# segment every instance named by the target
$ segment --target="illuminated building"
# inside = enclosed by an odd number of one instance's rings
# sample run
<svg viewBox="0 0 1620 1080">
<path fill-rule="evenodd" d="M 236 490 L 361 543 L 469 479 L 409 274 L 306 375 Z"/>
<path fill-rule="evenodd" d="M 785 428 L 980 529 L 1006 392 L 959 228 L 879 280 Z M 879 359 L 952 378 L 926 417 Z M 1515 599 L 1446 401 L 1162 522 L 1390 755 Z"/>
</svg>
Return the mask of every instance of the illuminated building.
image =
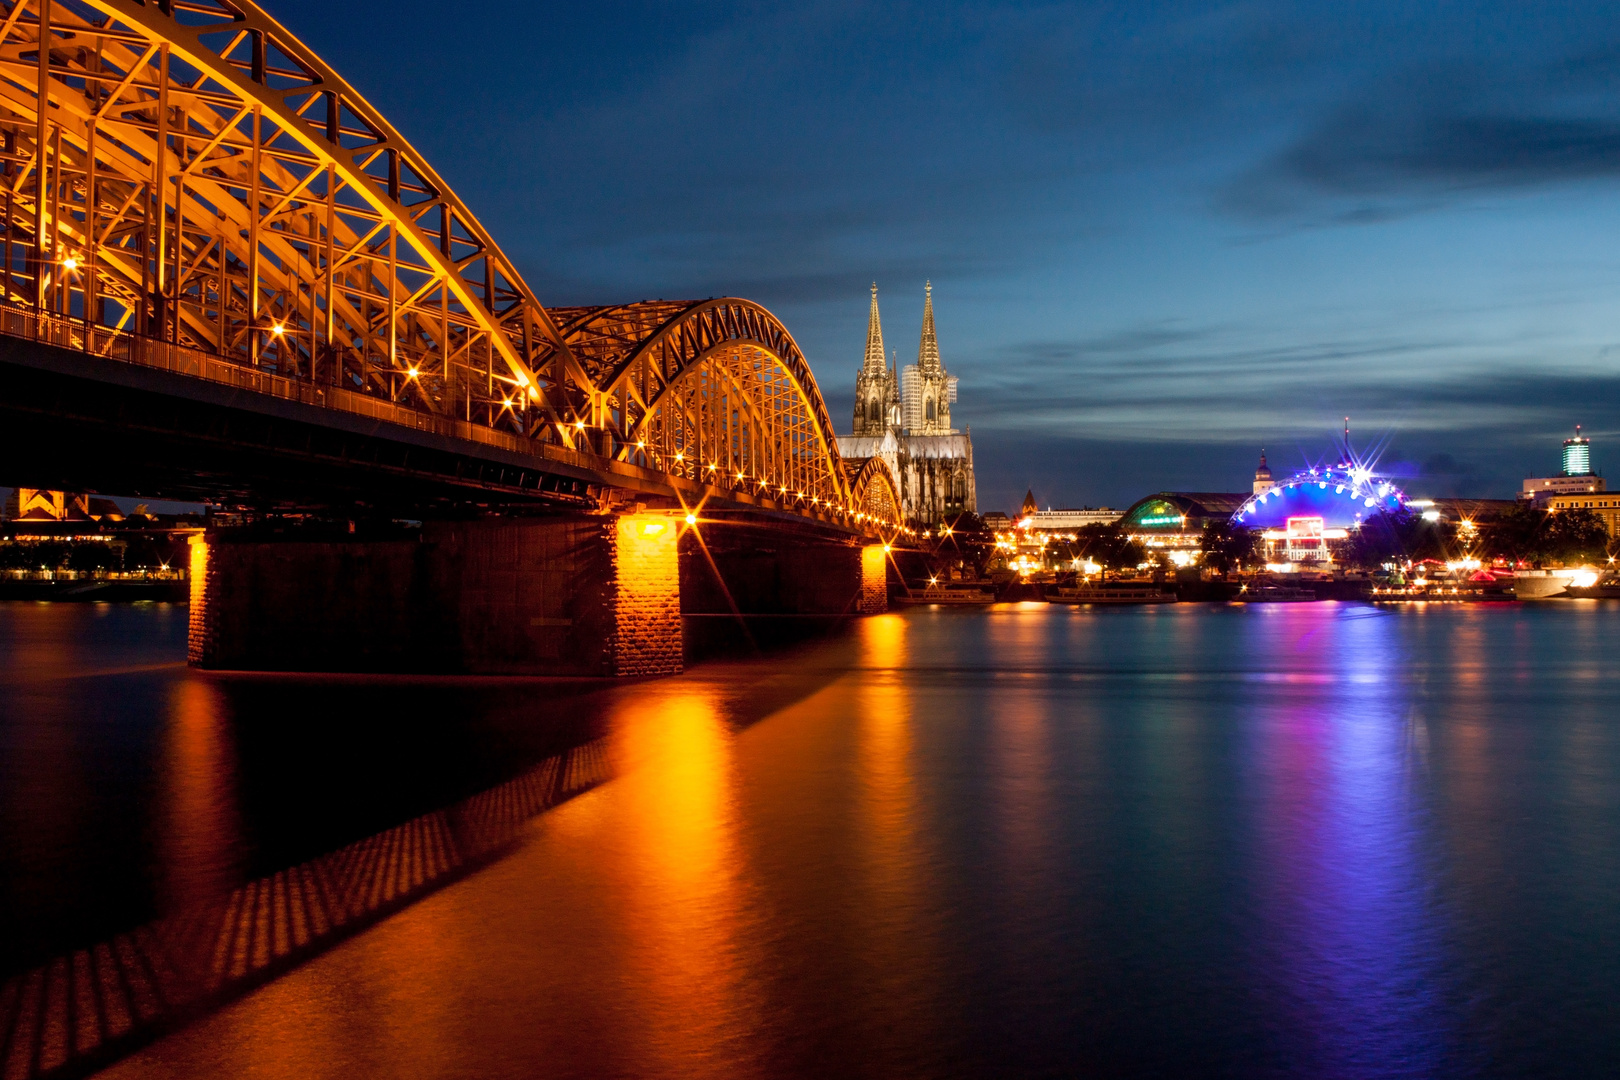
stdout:
<svg viewBox="0 0 1620 1080">
<path fill-rule="evenodd" d="M 1134 540 L 1144 545 L 1149 551 L 1194 552 L 1201 547 L 1205 522 L 1229 520 L 1249 497 L 1241 493 L 1179 492 L 1160 492 L 1140 500 L 1125 511 L 1119 520 L 1121 528 Z"/>
<path fill-rule="evenodd" d="M 903 518 L 926 526 L 948 521 L 962 513 L 976 511 L 976 494 L 970 433 L 952 428 L 950 409 L 957 396 L 957 379 L 944 369 L 939 350 L 931 297 L 931 283 L 927 288 L 917 363 L 897 375 L 892 361 L 886 362 L 876 288 L 873 284 L 865 356 L 857 376 L 852 435 L 838 437 L 839 454 L 848 461 L 882 456 L 899 480 Z"/>
<path fill-rule="evenodd" d="M 1575 509 L 1582 508 L 1591 510 L 1603 519 L 1611 537 L 1620 536 L 1620 493 L 1605 495 L 1600 488 L 1597 493 L 1584 493 L 1572 495 L 1558 495 L 1546 497 L 1545 504 L 1549 510 Z"/>
<path fill-rule="evenodd" d="M 1338 465 L 1303 470 L 1246 500 L 1232 517 L 1232 524 L 1260 531 L 1265 544 L 1268 564 L 1274 570 L 1329 569 L 1333 561 L 1333 549 L 1372 515 L 1402 509 L 1407 500 L 1395 483 L 1374 473 L 1370 466 L 1358 462 L 1349 451 Z"/>
<path fill-rule="evenodd" d="M 124 515 L 112 500 L 82 493 L 23 488 L 16 488 L 7 499 L 2 516 L 5 520 L 24 521 L 121 521 Z"/>
<path fill-rule="evenodd" d="M 1038 510 L 1027 516 L 1032 528 L 1047 531 L 1073 531 L 1089 525 L 1100 524 L 1110 524 L 1119 520 L 1123 516 L 1121 511 L 1105 507 L 1097 508 L 1085 507 Z"/>
<path fill-rule="evenodd" d="M 900 389 L 901 410 L 906 433 L 913 436 L 952 435 L 957 431 L 951 427 L 950 406 L 957 398 L 957 378 L 948 374 L 943 367 L 938 346 L 931 296 L 931 282 L 925 285 L 925 305 L 917 364 L 906 368 L 902 373 Z"/>
<path fill-rule="evenodd" d="M 1259 463 L 1254 475 L 1253 494 L 1257 496 L 1261 495 L 1275 487 L 1275 483 L 1271 472 L 1268 467 L 1264 448 L 1260 455 Z"/>
<path fill-rule="evenodd" d="M 871 303 L 865 356 L 857 378 L 853 428 L 853 436 L 881 436 L 901 426 L 898 384 L 891 365 L 886 363 L 877 296 L 877 285 L 871 285 Z"/>
<path fill-rule="evenodd" d="M 1563 441 L 1563 475 L 1568 476 L 1587 476 L 1592 475 L 1589 440 L 1580 434 L 1580 425 L 1576 425 L 1575 437 Z"/>
<path fill-rule="evenodd" d="M 1606 483 L 1603 477 L 1594 473 L 1591 466 L 1590 440 L 1581 434 L 1581 427 L 1577 424 L 1574 437 L 1564 440 L 1562 448 L 1562 473 L 1558 476 L 1525 478 L 1519 495 L 1520 499 L 1540 502 L 1559 496 L 1569 496 L 1601 493 L 1606 491 Z"/>
</svg>

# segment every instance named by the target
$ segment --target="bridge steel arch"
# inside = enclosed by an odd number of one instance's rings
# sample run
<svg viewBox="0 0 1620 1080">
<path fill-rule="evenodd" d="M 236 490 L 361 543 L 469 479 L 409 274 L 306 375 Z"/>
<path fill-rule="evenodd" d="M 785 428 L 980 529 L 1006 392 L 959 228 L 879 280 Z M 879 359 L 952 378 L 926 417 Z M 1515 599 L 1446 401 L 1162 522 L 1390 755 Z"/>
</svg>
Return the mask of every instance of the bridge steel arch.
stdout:
<svg viewBox="0 0 1620 1080">
<path fill-rule="evenodd" d="M 597 452 L 704 484 L 738 488 L 813 510 L 850 506 L 848 486 L 838 458 L 834 429 L 806 359 L 785 327 L 762 306 L 736 297 L 701 301 L 653 301 L 606 307 L 552 309 L 568 346 L 601 393 L 592 434 Z"/>
<path fill-rule="evenodd" d="M 802 353 L 785 328 L 760 305 L 735 299 L 547 310 L 450 186 L 360 94 L 267 13 L 244 0 L 0 0 L 0 221 L 4 226 L 0 303 L 37 318 L 35 335 L 122 360 L 149 354 L 151 342 L 254 373 L 344 392 L 315 398 L 336 408 L 358 395 L 446 422 L 490 429 L 543 455 L 552 447 L 576 462 L 624 463 L 672 478 L 672 486 L 738 493 L 846 526 L 858 515 L 824 404 Z"/>
<path fill-rule="evenodd" d="M 903 506 L 900 494 L 900 485 L 886 458 L 874 456 L 860 461 L 846 461 L 845 465 L 850 471 L 851 504 L 856 508 L 859 522 L 874 521 L 881 526 L 888 525 L 899 526 L 903 519 Z"/>
<path fill-rule="evenodd" d="M 549 318 L 491 237 L 433 169 L 354 89 L 266 13 L 251 4 L 182 0 L 14 0 L 2 5 L 0 116 L 8 230 L 6 300 L 29 299 L 38 310 L 188 346 L 282 375 L 357 388 L 426 410 L 521 431 L 533 403 L 555 421 L 559 405 L 590 396 Z"/>
</svg>

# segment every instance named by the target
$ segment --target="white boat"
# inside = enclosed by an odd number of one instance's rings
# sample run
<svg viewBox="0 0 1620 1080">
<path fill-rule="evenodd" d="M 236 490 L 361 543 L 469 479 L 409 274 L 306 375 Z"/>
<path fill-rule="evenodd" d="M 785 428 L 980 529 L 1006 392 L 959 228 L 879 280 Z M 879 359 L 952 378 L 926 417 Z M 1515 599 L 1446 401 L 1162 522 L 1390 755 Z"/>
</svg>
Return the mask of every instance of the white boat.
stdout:
<svg viewBox="0 0 1620 1080">
<path fill-rule="evenodd" d="M 1154 585 L 1112 587 L 1096 586 L 1064 587 L 1053 588 L 1046 591 L 1045 598 L 1048 603 L 1083 604 L 1146 604 L 1176 602 L 1176 594 L 1162 591 Z"/>
<path fill-rule="evenodd" d="M 1513 589 L 1515 597 L 1520 600 L 1549 598 L 1563 594 L 1573 581 L 1579 571 L 1575 569 L 1556 569 L 1552 570 L 1515 570 Z"/>
<path fill-rule="evenodd" d="M 982 605 L 995 603 L 995 594 L 977 589 L 956 589 L 934 586 L 922 589 L 895 596 L 892 602 L 903 605 L 926 605 L 931 604 L 954 605 Z"/>
</svg>

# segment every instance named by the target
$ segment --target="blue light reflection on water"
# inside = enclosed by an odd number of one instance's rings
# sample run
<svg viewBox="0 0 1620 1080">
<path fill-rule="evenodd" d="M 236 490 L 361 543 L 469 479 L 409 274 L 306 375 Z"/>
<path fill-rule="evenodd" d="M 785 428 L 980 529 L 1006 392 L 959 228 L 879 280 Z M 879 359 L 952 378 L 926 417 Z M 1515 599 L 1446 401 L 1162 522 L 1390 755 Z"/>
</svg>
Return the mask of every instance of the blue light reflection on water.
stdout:
<svg viewBox="0 0 1620 1080">
<path fill-rule="evenodd" d="M 1443 1014 L 1431 997 L 1440 961 L 1422 856 L 1427 815 L 1421 788 L 1410 784 L 1412 738 L 1423 722 L 1411 697 L 1395 633 L 1398 621 L 1372 613 L 1326 621 L 1290 606 L 1265 612 L 1280 622 L 1308 625 L 1294 646 L 1302 661 L 1324 675 L 1320 681 L 1289 684 L 1253 712 L 1249 766 L 1254 772 L 1255 887 L 1259 919 L 1270 931 L 1254 940 L 1257 991 L 1272 1004 L 1267 1012 L 1279 1033 L 1292 1033 L 1317 1076 L 1433 1075 L 1450 1050 Z"/>
<path fill-rule="evenodd" d="M 570 701 L 569 711 L 597 715 L 625 775 L 542 816 L 529 843 L 500 863 L 427 899 L 127 1064 L 120 1074 L 361 1075 L 410 1051 L 418 1075 L 1113 1075 L 1353 1077 L 1611 1075 L 1620 1062 L 1620 686 L 1607 671 L 1620 643 L 1620 605 L 1577 602 L 1501 607 L 1376 608 L 1331 604 L 1093 610 L 1024 605 L 981 611 L 918 610 L 861 622 L 848 637 L 754 666 L 723 667 Z M 273 684 L 218 685 L 205 703 L 178 669 L 149 721 L 198 768 L 196 791 L 171 769 L 157 794 L 155 858 L 228 866 L 231 841 L 182 828 L 193 804 L 232 821 L 262 852 L 270 825 L 303 834 L 272 811 L 274 727 L 239 719 Z M 516 733 L 539 721 L 441 688 L 413 727 L 442 764 L 486 709 Z M 390 774 L 415 798 L 431 772 L 410 758 L 365 789 L 372 809 Z M 729 702 L 759 697 L 762 677 L 778 702 L 739 721 Z M 377 753 L 375 724 L 344 751 L 351 764 Z M 91 718 L 109 711 L 83 679 L 73 699 Z M 57 700 L 14 682 L 11 709 Z M 40 761 L 72 775 L 74 757 L 54 752 Z M 63 775 L 61 792 L 84 790 L 84 776 Z"/>
</svg>

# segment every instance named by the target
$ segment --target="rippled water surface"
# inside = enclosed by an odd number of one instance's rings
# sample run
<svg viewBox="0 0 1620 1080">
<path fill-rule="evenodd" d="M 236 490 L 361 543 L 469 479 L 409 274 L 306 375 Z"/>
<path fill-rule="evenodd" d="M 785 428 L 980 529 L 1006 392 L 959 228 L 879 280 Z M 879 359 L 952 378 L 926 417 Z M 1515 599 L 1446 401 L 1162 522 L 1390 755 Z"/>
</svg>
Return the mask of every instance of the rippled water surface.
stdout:
<svg viewBox="0 0 1620 1080">
<path fill-rule="evenodd" d="M 114 1062 L 117 1076 L 1414 1076 L 1615 1075 L 1620 1059 L 1620 605 L 1585 602 L 1388 609 L 1336 604 L 919 610 L 865 620 L 841 637 L 761 660 L 702 666 L 678 678 L 641 684 L 203 676 L 183 668 L 185 609 L 0 605 L 0 888 L 3 1062 L 31 1039 L 35 1073 Z M 174 967 L 190 1010 L 142 1002 L 140 965 Z"/>
</svg>

